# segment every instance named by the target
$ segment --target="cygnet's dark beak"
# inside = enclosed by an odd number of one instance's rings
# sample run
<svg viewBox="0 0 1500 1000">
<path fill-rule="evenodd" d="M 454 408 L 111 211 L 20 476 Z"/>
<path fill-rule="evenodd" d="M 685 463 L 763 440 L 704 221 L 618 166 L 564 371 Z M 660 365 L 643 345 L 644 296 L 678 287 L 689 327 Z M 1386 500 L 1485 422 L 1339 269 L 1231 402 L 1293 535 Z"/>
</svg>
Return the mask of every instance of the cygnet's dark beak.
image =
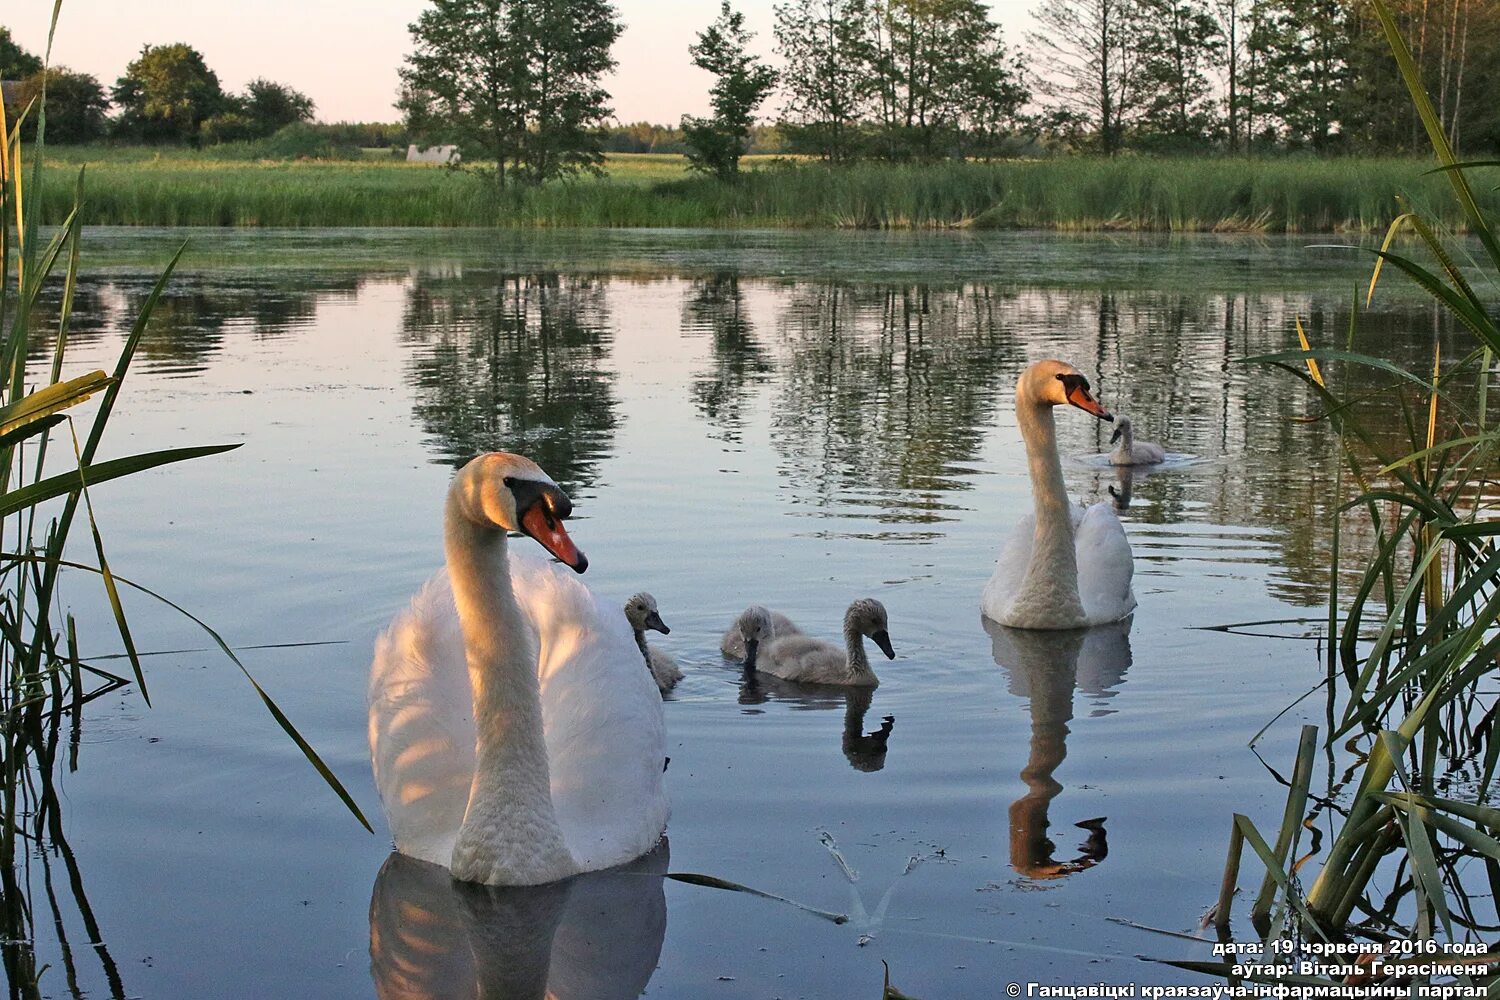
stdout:
<svg viewBox="0 0 1500 1000">
<path fill-rule="evenodd" d="M 760 643 L 759 639 L 746 639 L 746 658 L 744 664 L 744 671 L 748 673 L 752 673 L 756 671 L 756 664 L 758 651 Z"/>
<path fill-rule="evenodd" d="M 1110 438 L 1110 443 L 1116 443 L 1123 433 L 1123 427 L 1116 427 Z"/>
<path fill-rule="evenodd" d="M 644 621 L 644 628 L 657 631 L 663 634 L 670 634 L 670 629 L 663 621 L 657 611 L 651 611 L 647 615 Z"/>
<path fill-rule="evenodd" d="M 894 659 L 895 655 L 888 632 L 884 628 L 871 635 L 872 640 L 876 643 L 888 659 Z"/>
</svg>

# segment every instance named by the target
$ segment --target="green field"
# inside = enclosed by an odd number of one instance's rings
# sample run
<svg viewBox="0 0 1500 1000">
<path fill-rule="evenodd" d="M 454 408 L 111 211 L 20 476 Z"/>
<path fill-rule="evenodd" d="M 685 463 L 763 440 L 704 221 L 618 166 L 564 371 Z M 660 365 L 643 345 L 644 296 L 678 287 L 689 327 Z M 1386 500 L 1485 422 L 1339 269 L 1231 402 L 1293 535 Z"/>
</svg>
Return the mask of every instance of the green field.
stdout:
<svg viewBox="0 0 1500 1000">
<path fill-rule="evenodd" d="M 514 226 L 927 228 L 960 226 L 1096 230 L 1311 232 L 1382 229 L 1399 211 L 1395 195 L 1403 192 L 1456 226 L 1462 220 L 1448 207 L 1447 183 L 1425 160 L 1393 159 L 1068 157 L 1041 160 L 835 167 L 774 157 L 750 158 L 743 178 L 731 185 L 688 173 L 685 158 L 674 154 L 620 154 L 609 156 L 606 175 L 499 194 L 477 176 L 430 165 L 408 165 L 384 151 L 369 151 L 362 161 L 262 161 L 216 159 L 209 153 L 134 148 L 84 147 L 50 149 L 42 220 L 59 223 L 70 207 L 77 168 L 87 166 L 86 221 L 90 224 L 228 226 Z M 1487 209 L 1500 209 L 1500 198 L 1484 184 Z"/>
</svg>

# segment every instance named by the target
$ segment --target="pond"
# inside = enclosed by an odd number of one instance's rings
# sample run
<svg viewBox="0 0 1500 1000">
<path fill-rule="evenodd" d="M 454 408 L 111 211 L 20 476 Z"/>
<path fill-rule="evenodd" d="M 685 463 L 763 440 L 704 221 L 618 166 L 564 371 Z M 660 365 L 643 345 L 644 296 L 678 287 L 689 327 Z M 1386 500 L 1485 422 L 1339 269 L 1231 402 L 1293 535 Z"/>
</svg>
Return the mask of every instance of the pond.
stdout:
<svg viewBox="0 0 1500 1000">
<path fill-rule="evenodd" d="M 883 972 L 917 998 L 994 996 L 1012 983 L 1198 982 L 1140 957 L 1206 957 L 1207 948 L 1130 925 L 1194 934 L 1217 895 L 1232 812 L 1275 830 L 1285 790 L 1246 744 L 1278 711 L 1317 683 L 1335 443 L 1299 380 L 1239 359 L 1294 347 L 1296 317 L 1316 343 L 1342 342 L 1369 259 L 1307 238 L 818 233 L 97 230 L 89 233 L 67 371 L 109 366 L 156 273 L 184 237 L 191 246 L 157 311 L 104 443 L 107 454 L 236 441 L 239 450 L 98 487 L 93 499 L 115 571 L 168 595 L 219 630 L 348 787 L 377 829 L 366 834 L 283 736 L 242 677 L 191 623 L 138 594 L 127 598 L 153 701 L 129 686 L 93 703 L 80 729 L 77 768 L 60 775 L 69 852 L 50 846 L 28 858 L 43 991 L 49 996 L 472 996 L 542 997 L 879 997 Z M 687 674 L 668 699 L 670 843 L 635 869 L 531 894 L 460 892 L 416 866 L 395 863 L 369 770 L 364 692 L 375 636 L 441 562 L 441 506 L 450 472 L 477 451 L 503 448 L 532 456 L 571 494 L 592 588 L 616 601 L 649 589 L 672 633 L 652 638 Z M 1020 369 L 1045 356 L 1075 363 L 1107 406 L 1187 461 L 1131 479 L 1088 458 L 1108 449 L 1109 427 L 1071 409 L 1057 418 L 1070 495 L 1088 503 L 1118 495 L 1135 556 L 1138 608 L 1129 624 L 1080 636 L 1006 633 L 980 621 L 979 596 L 1005 534 L 1031 503 L 1011 394 Z M 836 639 L 846 605 L 868 595 L 885 603 L 895 655 L 871 695 L 743 679 L 718 653 L 718 635 L 752 601 L 786 613 L 810 633 Z M 1359 320 L 1362 341 L 1416 365 L 1450 334 L 1430 307 L 1391 286 Z M 86 651 L 119 648 L 96 580 L 64 578 Z M 1286 770 L 1301 722 L 1323 720 L 1315 697 L 1281 718 L 1257 744 L 1271 766 Z M 669 869 L 741 883 L 797 904 L 657 877 Z"/>
</svg>

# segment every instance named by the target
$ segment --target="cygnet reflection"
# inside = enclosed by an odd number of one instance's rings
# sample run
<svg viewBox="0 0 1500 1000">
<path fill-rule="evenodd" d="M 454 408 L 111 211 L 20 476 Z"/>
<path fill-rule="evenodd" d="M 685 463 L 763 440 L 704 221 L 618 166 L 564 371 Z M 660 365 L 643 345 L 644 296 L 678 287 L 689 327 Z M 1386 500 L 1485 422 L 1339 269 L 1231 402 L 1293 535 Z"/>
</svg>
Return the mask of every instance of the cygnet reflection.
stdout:
<svg viewBox="0 0 1500 1000">
<path fill-rule="evenodd" d="M 370 907 L 371 973 L 380 1000 L 432 1000 L 461 997 L 503 1000 L 633 1000 L 644 991 L 656 967 L 667 926 L 663 884 L 670 854 L 665 840 L 657 849 L 628 865 L 538 887 L 492 887 L 454 881 L 447 869 L 394 853 L 387 859 L 375 881 Z"/>
<path fill-rule="evenodd" d="M 1052 631 L 1009 629 L 985 619 L 984 624 L 991 637 L 994 661 L 1008 672 L 1010 693 L 1029 700 L 1031 731 L 1029 758 L 1019 774 L 1028 791 L 1011 805 L 1009 812 L 1011 865 L 1022 876 L 1040 880 L 1060 879 L 1103 862 L 1108 852 L 1104 817 L 1088 818 L 1074 824 L 1088 831 L 1073 860 L 1057 860 L 1056 846 L 1049 836 L 1049 806 L 1064 788 L 1052 775 L 1066 757 L 1075 688 L 1095 698 L 1111 698 L 1131 664 L 1129 634 L 1132 618 L 1084 630 Z"/>
<path fill-rule="evenodd" d="M 884 768 L 895 721 L 894 715 L 884 715 L 878 728 L 870 732 L 865 732 L 865 719 L 876 693 L 876 689 L 807 685 L 791 682 L 758 671 L 742 673 L 738 702 L 743 705 L 760 705 L 769 701 L 786 702 L 805 709 L 826 709 L 845 708 L 840 747 L 851 766 L 858 771 L 870 773 Z"/>
</svg>

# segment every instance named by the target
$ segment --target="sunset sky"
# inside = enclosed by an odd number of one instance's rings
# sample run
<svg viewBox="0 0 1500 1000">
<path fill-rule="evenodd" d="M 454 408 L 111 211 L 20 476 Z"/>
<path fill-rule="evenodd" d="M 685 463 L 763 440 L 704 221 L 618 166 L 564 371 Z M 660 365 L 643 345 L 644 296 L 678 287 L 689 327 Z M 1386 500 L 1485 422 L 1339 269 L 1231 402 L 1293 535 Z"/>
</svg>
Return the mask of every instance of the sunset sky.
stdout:
<svg viewBox="0 0 1500 1000">
<path fill-rule="evenodd" d="M 425 5 L 423 0 L 209 0 L 129 4 L 113 0 L 64 0 L 52 62 L 94 74 L 108 88 L 143 45 L 185 41 L 200 50 L 227 90 L 240 90 L 251 79 L 262 76 L 292 85 L 314 99 L 319 120 L 393 121 L 398 68 L 410 47 L 407 27 Z M 675 123 L 683 113 L 704 113 L 710 77 L 690 64 L 687 49 L 694 37 L 717 14 L 718 0 L 615 0 L 627 28 L 614 49 L 619 68 L 607 81 L 619 120 Z M 9 0 L 0 20 L 24 47 L 42 53 L 53 0 Z M 1033 0 L 998 0 L 990 4 L 1011 45 L 1020 46 Z M 756 34 L 755 47 L 771 57 L 774 0 L 737 0 Z"/>
</svg>

